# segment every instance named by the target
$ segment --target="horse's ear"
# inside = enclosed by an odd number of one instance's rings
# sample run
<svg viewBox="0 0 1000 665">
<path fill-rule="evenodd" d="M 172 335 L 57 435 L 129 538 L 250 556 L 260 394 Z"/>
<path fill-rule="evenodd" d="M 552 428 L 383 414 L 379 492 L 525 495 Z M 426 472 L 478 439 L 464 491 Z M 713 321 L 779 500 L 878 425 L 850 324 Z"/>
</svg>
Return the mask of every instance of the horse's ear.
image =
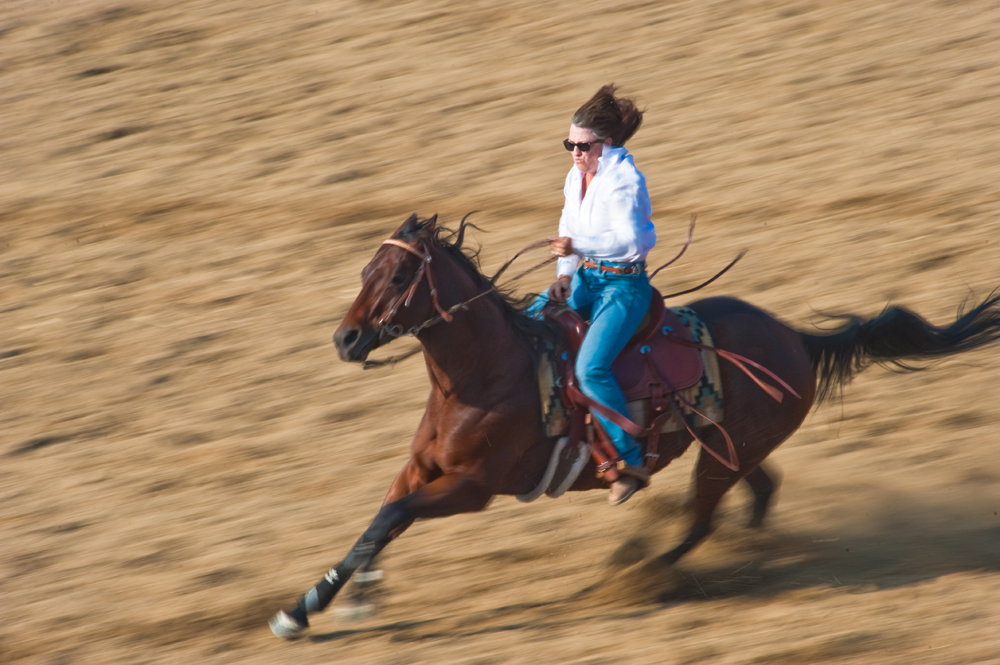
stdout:
<svg viewBox="0 0 1000 665">
<path fill-rule="evenodd" d="M 397 238 L 403 236 L 409 236 L 416 232 L 419 227 L 418 217 L 416 213 L 414 213 L 408 218 L 403 223 L 392 235 L 393 238 Z"/>
<path fill-rule="evenodd" d="M 436 228 L 436 224 L 438 215 L 436 213 L 429 218 L 429 219 L 425 221 L 424 226 L 428 231 L 433 233 Z"/>
</svg>

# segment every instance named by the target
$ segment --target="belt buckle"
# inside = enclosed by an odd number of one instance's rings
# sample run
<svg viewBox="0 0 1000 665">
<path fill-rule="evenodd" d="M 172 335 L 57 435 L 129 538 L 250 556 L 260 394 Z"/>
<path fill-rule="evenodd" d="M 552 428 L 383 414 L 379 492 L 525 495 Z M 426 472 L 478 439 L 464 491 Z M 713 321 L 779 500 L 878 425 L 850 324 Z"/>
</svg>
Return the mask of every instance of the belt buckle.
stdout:
<svg viewBox="0 0 1000 665">
<path fill-rule="evenodd" d="M 583 263 L 584 267 L 596 269 L 602 272 L 608 272 L 625 275 L 635 275 L 640 274 L 643 268 L 640 262 L 634 262 L 623 265 L 606 265 L 606 261 L 594 259 L 589 257 L 584 259 Z"/>
</svg>

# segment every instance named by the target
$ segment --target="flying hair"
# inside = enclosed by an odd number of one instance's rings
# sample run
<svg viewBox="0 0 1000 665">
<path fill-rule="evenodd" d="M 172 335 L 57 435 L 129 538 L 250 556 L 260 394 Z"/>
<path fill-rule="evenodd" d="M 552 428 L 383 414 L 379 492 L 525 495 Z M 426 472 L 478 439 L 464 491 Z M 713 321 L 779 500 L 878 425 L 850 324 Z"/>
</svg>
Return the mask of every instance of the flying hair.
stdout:
<svg viewBox="0 0 1000 665">
<path fill-rule="evenodd" d="M 641 124 L 644 112 L 637 107 L 633 100 L 615 96 L 616 87 L 613 83 L 604 86 L 589 100 L 576 111 L 572 119 L 572 124 L 582 128 L 590 129 L 600 141 L 611 137 L 613 147 L 622 147 L 635 133 Z"/>
</svg>

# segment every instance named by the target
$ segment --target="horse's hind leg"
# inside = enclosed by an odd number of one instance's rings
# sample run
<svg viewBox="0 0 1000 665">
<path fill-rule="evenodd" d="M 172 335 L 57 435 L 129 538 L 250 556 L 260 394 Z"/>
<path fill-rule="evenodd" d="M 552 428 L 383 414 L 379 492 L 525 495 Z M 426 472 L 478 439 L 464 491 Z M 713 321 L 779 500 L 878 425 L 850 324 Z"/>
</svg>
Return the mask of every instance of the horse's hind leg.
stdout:
<svg viewBox="0 0 1000 665">
<path fill-rule="evenodd" d="M 753 491 L 754 499 L 752 517 L 747 527 L 756 528 L 761 526 L 766 515 L 775 491 L 777 484 L 772 476 L 760 465 L 748 474 L 744 479 Z"/>
<path fill-rule="evenodd" d="M 338 608 L 337 613 L 340 618 L 347 620 L 356 620 L 369 617 L 375 614 L 384 591 L 382 586 L 383 572 L 377 565 L 375 557 L 368 564 L 357 570 L 351 578 L 352 584 L 348 591 L 345 600 Z"/>
<path fill-rule="evenodd" d="M 711 456 L 702 451 L 696 468 L 695 479 L 695 494 L 693 502 L 694 521 L 684 541 L 670 551 L 660 557 L 661 561 L 671 565 L 681 558 L 710 533 L 712 528 L 712 517 L 722 496 L 741 479 L 742 473 L 738 471 L 731 471 Z M 715 441 L 713 436 L 707 434 L 705 438 L 710 446 L 714 444 L 720 450 L 724 450 L 725 441 Z"/>
</svg>

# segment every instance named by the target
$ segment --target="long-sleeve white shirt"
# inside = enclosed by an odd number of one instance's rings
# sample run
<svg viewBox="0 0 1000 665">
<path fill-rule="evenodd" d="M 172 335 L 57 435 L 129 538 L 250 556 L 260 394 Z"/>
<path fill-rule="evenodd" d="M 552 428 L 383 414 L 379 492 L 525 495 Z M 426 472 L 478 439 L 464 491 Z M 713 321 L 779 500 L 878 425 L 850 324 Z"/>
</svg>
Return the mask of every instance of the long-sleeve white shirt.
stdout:
<svg viewBox="0 0 1000 665">
<path fill-rule="evenodd" d="M 567 175 L 564 189 L 565 201 L 559 225 L 559 236 L 567 236 L 572 239 L 574 254 L 558 259 L 558 276 L 573 274 L 582 256 L 617 262 L 643 261 L 656 242 L 656 233 L 651 218 L 651 206 L 644 176 L 634 165 L 632 157 L 624 147 L 615 148 L 605 145 L 598 161 L 598 169 L 581 201 L 583 173 L 574 166 Z"/>
</svg>

